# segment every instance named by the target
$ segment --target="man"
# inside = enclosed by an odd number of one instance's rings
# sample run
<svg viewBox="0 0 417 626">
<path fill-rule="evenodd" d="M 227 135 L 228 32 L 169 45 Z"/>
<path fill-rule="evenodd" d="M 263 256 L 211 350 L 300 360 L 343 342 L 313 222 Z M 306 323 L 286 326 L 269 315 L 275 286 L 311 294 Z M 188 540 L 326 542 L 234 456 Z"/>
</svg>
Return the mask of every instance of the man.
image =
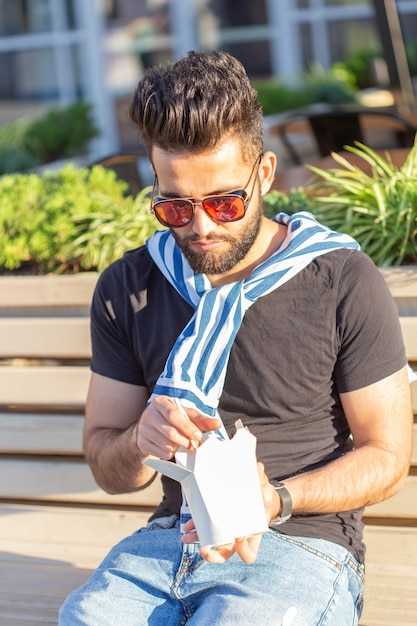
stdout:
<svg viewBox="0 0 417 626">
<path fill-rule="evenodd" d="M 98 484 L 112 494 L 145 488 L 154 478 L 154 471 L 143 463 L 149 455 L 172 460 L 180 446 L 192 450 L 201 444 L 202 432 L 225 427 L 230 436 L 239 417 L 257 438 L 259 477 L 270 531 L 216 547 L 199 545 L 192 519 L 185 515 L 180 531 L 181 490 L 178 483 L 163 477 L 165 497 L 148 526 L 115 547 L 84 587 L 70 595 L 61 610 L 60 624 L 183 625 L 357 625 L 362 605 L 363 573 L 362 508 L 397 493 L 405 481 L 410 460 L 412 415 L 405 356 L 395 307 L 380 273 L 351 238 L 324 229 L 308 214 L 265 219 L 261 200 L 273 181 L 277 157 L 271 152 L 262 153 L 262 111 L 241 63 L 225 53 L 192 53 L 172 66 L 148 69 L 136 90 L 130 115 L 142 134 L 155 175 L 151 211 L 168 230 L 157 233 L 146 244 L 109 267 L 99 279 L 92 307 L 93 372 L 88 396 L 85 429 L 85 452 Z"/>
</svg>

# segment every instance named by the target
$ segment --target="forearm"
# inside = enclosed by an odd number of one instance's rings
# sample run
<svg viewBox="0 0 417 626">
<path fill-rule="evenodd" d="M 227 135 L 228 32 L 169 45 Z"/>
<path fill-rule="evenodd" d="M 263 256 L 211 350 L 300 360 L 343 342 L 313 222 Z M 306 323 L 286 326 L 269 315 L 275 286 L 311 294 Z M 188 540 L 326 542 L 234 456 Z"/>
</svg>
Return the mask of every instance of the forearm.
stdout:
<svg viewBox="0 0 417 626">
<path fill-rule="evenodd" d="M 84 437 L 84 447 L 85 455 L 95 479 L 99 486 L 107 492 L 114 494 L 131 492 L 143 488 L 150 483 L 155 475 L 155 471 L 143 464 L 146 457 L 139 449 L 137 445 L 137 423 L 124 430 L 112 428 L 97 428 L 89 432 L 88 439 Z"/>
<path fill-rule="evenodd" d="M 293 502 L 293 513 L 298 514 L 325 513 L 333 513 L 351 510 L 376 503 L 393 495 L 401 489 L 407 475 L 409 462 L 406 453 L 401 460 L 394 453 L 368 445 L 350 452 L 339 459 L 320 469 L 295 476 L 284 482 L 291 494 Z"/>
</svg>

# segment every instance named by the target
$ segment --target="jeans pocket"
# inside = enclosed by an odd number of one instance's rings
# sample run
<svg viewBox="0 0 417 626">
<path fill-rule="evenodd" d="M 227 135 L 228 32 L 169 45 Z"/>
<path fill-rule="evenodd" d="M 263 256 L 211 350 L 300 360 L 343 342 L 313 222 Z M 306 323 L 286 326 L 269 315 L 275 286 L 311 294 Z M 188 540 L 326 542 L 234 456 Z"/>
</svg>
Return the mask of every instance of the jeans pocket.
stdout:
<svg viewBox="0 0 417 626">
<path fill-rule="evenodd" d="M 146 532 L 155 530 L 179 528 L 179 517 L 175 514 L 171 514 L 173 515 L 160 517 L 152 520 L 147 523 L 146 527 L 140 529 L 136 532 Z"/>
</svg>

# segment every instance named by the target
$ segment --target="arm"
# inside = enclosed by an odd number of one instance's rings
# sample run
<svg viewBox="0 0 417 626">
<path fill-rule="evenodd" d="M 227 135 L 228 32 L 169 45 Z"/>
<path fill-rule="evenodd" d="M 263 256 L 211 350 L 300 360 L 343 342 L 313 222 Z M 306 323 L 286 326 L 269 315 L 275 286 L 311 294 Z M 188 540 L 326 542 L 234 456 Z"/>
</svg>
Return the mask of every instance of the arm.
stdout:
<svg viewBox="0 0 417 626">
<path fill-rule="evenodd" d="M 139 417 L 145 409 L 148 392 L 146 388 L 118 381 L 93 373 L 91 377 L 86 406 L 86 416 L 83 441 L 85 455 L 97 482 L 104 490 L 110 493 L 120 493 L 133 491 L 142 487 L 149 483 L 155 474 L 153 470 L 143 465 L 143 461 L 147 456 L 137 447 L 135 430 Z"/>
<path fill-rule="evenodd" d="M 86 418 L 84 430 L 84 452 L 96 481 L 104 490 L 110 493 L 130 492 L 147 486 L 155 475 L 155 471 L 142 463 L 150 454 L 165 459 L 172 458 L 179 446 L 192 447 L 192 441 L 198 445 L 201 440 L 201 429 L 209 430 L 219 428 L 219 422 L 208 417 L 203 417 L 195 411 L 188 410 L 188 415 L 181 412 L 170 398 L 162 396 L 156 398 L 147 406 L 148 392 L 147 388 L 122 382 L 94 373 L 91 378 L 86 407 Z"/>
<path fill-rule="evenodd" d="M 355 449 L 337 460 L 320 469 L 288 479 L 285 483 L 293 498 L 293 510 L 297 513 L 325 513 L 349 510 L 376 503 L 393 495 L 401 489 L 407 476 L 410 462 L 412 443 L 412 427 L 413 419 L 410 388 L 405 367 L 389 377 L 361 389 L 341 394 L 341 399 L 353 438 Z"/>
</svg>

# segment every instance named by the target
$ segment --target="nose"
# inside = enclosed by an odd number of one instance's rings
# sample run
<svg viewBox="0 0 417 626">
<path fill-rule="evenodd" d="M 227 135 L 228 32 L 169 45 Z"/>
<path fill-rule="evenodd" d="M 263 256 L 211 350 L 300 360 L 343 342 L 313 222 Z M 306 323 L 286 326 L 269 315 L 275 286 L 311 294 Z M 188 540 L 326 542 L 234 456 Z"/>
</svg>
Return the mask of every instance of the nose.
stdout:
<svg viewBox="0 0 417 626">
<path fill-rule="evenodd" d="M 215 224 L 208 215 L 202 206 L 201 202 L 196 202 L 194 205 L 194 212 L 192 226 L 193 231 L 201 237 L 203 237 L 212 232 L 213 228 Z"/>
</svg>

